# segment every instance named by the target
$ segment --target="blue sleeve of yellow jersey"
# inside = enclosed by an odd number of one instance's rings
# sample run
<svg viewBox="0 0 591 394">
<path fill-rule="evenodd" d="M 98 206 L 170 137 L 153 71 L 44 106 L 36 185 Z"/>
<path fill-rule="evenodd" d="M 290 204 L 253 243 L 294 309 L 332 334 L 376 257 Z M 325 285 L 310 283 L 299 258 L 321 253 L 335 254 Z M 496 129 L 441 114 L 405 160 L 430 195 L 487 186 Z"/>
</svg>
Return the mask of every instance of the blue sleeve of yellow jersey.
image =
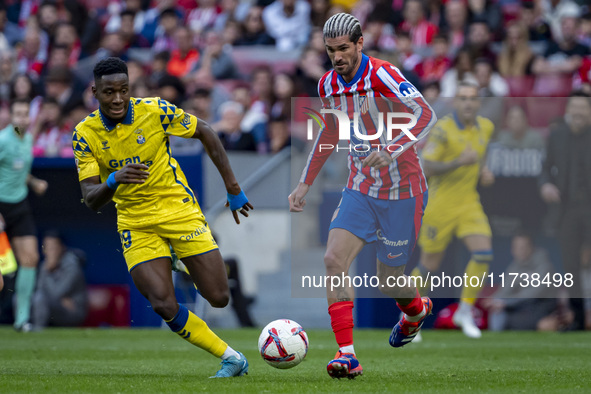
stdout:
<svg viewBox="0 0 591 394">
<path fill-rule="evenodd" d="M 195 133 L 198 121 L 198 118 L 188 113 L 165 100 L 161 99 L 158 99 L 160 121 L 164 132 L 168 135 L 173 135 L 185 138 L 191 138 Z"/>
</svg>

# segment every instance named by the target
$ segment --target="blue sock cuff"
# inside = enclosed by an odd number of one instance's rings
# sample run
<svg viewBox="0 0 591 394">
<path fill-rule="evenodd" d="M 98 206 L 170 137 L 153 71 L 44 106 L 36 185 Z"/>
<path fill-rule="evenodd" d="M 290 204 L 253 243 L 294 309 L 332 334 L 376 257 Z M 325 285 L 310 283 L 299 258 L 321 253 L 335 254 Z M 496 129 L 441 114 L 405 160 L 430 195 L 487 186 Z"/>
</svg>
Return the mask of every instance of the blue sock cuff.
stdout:
<svg viewBox="0 0 591 394">
<path fill-rule="evenodd" d="M 491 250 L 482 250 L 480 251 L 474 251 L 472 254 L 472 258 L 478 263 L 490 263 L 493 259 L 493 251 Z"/>
<path fill-rule="evenodd" d="M 188 320 L 189 314 L 188 309 L 184 306 L 179 304 L 179 309 L 175 317 L 171 320 L 166 322 L 167 324 L 173 332 L 178 332 L 182 330 L 185 326 Z"/>
</svg>

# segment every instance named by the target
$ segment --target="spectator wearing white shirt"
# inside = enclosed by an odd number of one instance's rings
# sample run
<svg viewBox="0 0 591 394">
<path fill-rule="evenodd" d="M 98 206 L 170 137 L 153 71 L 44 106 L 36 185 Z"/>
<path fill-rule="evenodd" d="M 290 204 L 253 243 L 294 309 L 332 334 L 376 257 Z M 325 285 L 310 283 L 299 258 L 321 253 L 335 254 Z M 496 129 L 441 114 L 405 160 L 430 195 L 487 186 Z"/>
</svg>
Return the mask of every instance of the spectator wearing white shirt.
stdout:
<svg viewBox="0 0 591 394">
<path fill-rule="evenodd" d="M 276 46 L 278 50 L 285 51 L 296 49 L 305 45 L 307 42 L 311 28 L 310 23 L 310 7 L 309 3 L 303 0 L 276 0 L 275 2 L 266 7 L 263 11 L 263 20 L 265 24 L 267 32 L 276 40 Z"/>
</svg>

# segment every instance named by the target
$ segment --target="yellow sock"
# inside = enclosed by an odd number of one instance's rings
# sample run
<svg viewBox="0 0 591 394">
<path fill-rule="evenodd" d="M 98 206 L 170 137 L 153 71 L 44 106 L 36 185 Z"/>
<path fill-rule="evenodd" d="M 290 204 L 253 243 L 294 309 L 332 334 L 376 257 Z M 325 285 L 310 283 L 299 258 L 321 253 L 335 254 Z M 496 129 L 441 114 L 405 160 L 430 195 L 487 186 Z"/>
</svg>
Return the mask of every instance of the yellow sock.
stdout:
<svg viewBox="0 0 591 394">
<path fill-rule="evenodd" d="M 467 276 L 467 282 L 461 293 L 461 301 L 465 302 L 470 305 L 474 305 L 481 288 L 480 286 L 470 286 L 470 278 L 474 276 L 479 278 L 479 282 L 482 282 L 482 278 L 488 273 L 489 263 L 492 259 L 492 252 L 475 252 L 472 257 L 467 266 L 465 272 Z M 477 282 L 474 278 L 473 283 Z"/>
<path fill-rule="evenodd" d="M 207 325 L 204 321 L 197 316 L 182 305 L 179 305 L 179 310 L 174 318 L 166 322 L 174 333 L 179 334 L 182 338 L 217 357 L 221 357 L 224 353 L 228 346 L 225 342 L 218 337 Z"/>
<path fill-rule="evenodd" d="M 422 280 L 417 280 L 416 279 L 415 284 L 420 295 L 424 296 L 428 295 L 429 289 L 429 284 L 427 280 L 425 280 L 427 275 L 423 275 L 421 271 L 417 265 L 411 272 L 411 276 L 414 277 L 420 277 L 424 279 Z"/>
</svg>

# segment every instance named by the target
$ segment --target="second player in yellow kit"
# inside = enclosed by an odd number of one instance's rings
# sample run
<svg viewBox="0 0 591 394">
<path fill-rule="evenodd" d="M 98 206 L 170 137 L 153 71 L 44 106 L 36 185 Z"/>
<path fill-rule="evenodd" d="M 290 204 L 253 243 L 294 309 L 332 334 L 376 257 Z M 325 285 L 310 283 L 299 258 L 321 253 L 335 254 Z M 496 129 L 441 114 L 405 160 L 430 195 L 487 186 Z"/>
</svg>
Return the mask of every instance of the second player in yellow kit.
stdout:
<svg viewBox="0 0 591 394">
<path fill-rule="evenodd" d="M 422 155 L 426 174 L 429 178 L 429 201 L 427 205 L 419 238 L 421 256 L 419 264 L 412 272 L 412 276 L 421 276 L 425 279 L 432 273 L 439 269 L 446 249 L 454 236 L 460 239 L 472 254 L 465 271 L 468 277 L 476 276 L 480 278 L 486 273 L 493 256 L 492 251 L 491 230 L 488 219 L 483 210 L 477 190 L 479 181 L 485 186 L 494 182 L 494 178 L 484 165 L 488 143 L 494 131 L 492 121 L 476 115 L 481 105 L 478 95 L 478 87 L 468 83 L 460 83 L 454 101 L 454 112 L 438 121 L 430 135 Z M 460 305 L 453 317 L 454 323 L 460 327 L 467 336 L 477 338 L 481 336 L 480 329 L 476 326 L 472 314 L 472 308 L 481 287 L 467 285 L 463 286 Z M 429 284 L 423 281 L 421 288 L 423 295 L 427 292 Z"/>
<path fill-rule="evenodd" d="M 184 174 L 170 152 L 169 135 L 199 139 L 208 155 L 219 171 L 227 191 L 227 201 L 235 220 L 239 224 L 238 213 L 246 216 L 252 207 L 236 180 L 223 147 L 216 133 L 204 122 L 159 98 L 136 99 L 129 96 L 129 79 L 127 65 L 120 59 L 112 57 L 98 62 L 95 67 L 93 93 L 100 107 L 77 125 L 73 133 L 73 148 L 79 173 L 79 179 L 85 204 L 96 211 L 112 200 L 116 203 L 119 231 L 127 265 L 135 286 L 150 303 L 153 311 L 162 317 L 173 332 L 192 344 L 222 359 L 221 368 L 213 377 L 219 378 L 245 375 L 248 371 L 248 363 L 245 356 L 230 347 L 211 330 L 205 322 L 184 306 L 178 304 L 172 279 L 170 244 L 181 259 L 202 296 L 214 307 L 225 307 L 229 301 L 228 280 L 224 262 L 199 206 L 195 195 L 188 185 Z"/>
<path fill-rule="evenodd" d="M 473 234 L 479 234 L 491 236 L 491 231 L 487 217 L 484 212 L 476 189 L 480 178 L 481 164 L 485 157 L 488 143 L 494 130 L 494 124 L 488 119 L 478 116 L 473 124 L 468 126 L 464 125 L 455 112 L 442 118 L 436 125 L 432 131 L 422 156 L 423 160 L 438 162 L 450 163 L 458 159 L 468 149 L 472 150 L 477 159 L 476 163 L 459 166 L 451 171 L 429 177 L 429 190 L 430 196 L 423 220 L 423 225 L 419 240 L 420 248 L 429 253 L 441 252 L 445 250 L 454 236 L 460 238 Z"/>
</svg>

